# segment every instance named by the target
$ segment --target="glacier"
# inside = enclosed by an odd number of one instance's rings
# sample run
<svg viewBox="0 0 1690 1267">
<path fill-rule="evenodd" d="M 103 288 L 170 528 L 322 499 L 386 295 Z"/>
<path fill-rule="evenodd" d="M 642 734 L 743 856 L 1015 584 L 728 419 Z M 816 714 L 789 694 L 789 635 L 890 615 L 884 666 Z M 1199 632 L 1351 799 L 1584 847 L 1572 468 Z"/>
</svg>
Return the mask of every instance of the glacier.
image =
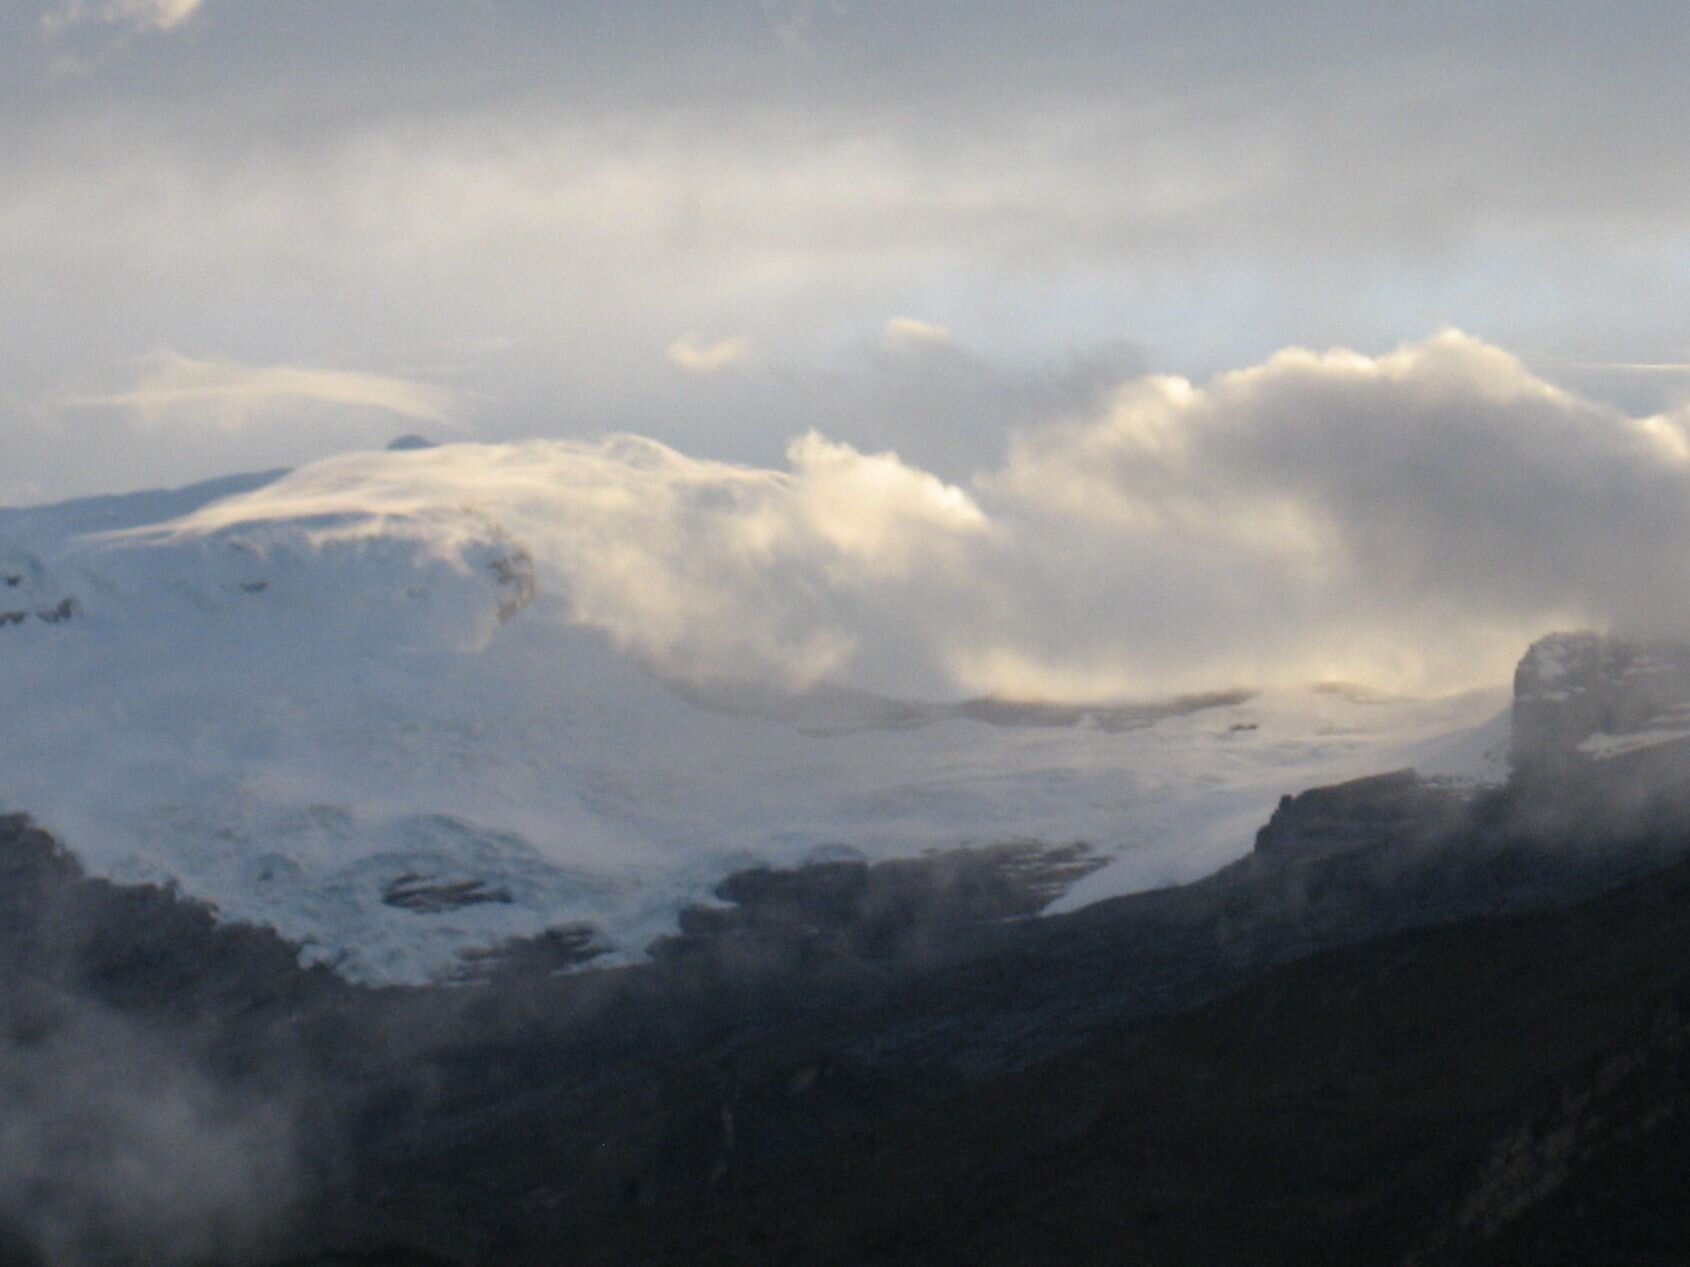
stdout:
<svg viewBox="0 0 1690 1267">
<path fill-rule="evenodd" d="M 1418 699 L 1315 684 L 1162 701 L 1041 706 L 889 697 L 825 680 L 796 684 L 747 660 L 745 678 L 687 678 L 598 622 L 532 536 L 534 508 L 507 515 L 497 488 L 468 503 L 372 511 L 275 496 L 292 476 L 267 471 L 179 489 L 0 511 L 0 655 L 8 669 L 0 726 L 0 808 L 31 813 L 99 876 L 171 886 L 233 920 L 270 926 L 355 981 L 399 984 L 453 978 L 471 953 L 561 926 L 590 927 L 607 963 L 634 958 L 734 871 L 838 857 L 878 859 L 1007 842 L 1082 843 L 1100 864 L 1055 899 L 1054 910 L 1198 877 L 1243 854 L 1283 792 L 1410 765 L 1429 776 L 1484 782 L 1504 774 L 1508 688 Z M 450 462 L 452 447 L 360 456 L 360 471 L 403 484 L 408 462 Z"/>
</svg>

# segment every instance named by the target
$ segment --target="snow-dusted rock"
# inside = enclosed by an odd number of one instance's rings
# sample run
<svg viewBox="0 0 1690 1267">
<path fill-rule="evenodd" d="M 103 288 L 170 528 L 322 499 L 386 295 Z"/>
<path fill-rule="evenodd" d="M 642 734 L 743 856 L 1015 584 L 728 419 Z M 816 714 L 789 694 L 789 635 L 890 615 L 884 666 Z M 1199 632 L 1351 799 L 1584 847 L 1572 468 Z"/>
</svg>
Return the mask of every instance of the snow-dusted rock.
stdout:
<svg viewBox="0 0 1690 1267">
<path fill-rule="evenodd" d="M 1664 641 L 1636 641 L 1590 632 L 1552 634 L 1535 642 L 1516 669 L 1511 762 L 1522 777 L 1553 777 L 1629 752 L 1690 739 L 1690 644 Z"/>
</svg>

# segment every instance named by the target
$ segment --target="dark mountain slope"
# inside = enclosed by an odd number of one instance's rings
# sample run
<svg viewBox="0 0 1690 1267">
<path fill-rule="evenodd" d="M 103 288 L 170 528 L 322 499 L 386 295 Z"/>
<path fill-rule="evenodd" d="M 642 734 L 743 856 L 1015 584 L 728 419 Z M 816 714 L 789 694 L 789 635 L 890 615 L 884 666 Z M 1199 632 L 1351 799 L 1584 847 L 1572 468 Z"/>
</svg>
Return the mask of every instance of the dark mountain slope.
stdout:
<svg viewBox="0 0 1690 1267">
<path fill-rule="evenodd" d="M 351 1200 L 365 1206 L 376 1191 L 393 1226 L 449 1252 L 500 1262 L 525 1238 L 567 1244 L 581 1218 L 623 1206 L 677 1208 L 775 1178 L 870 1133 L 1106 1037 L 1125 1035 L 1318 951 L 1413 927 L 1565 905 L 1657 870 L 1690 848 L 1690 837 L 1647 832 L 1584 840 L 1523 835 L 1509 791 L 1470 797 L 1396 775 L 1287 799 L 1253 856 L 1200 883 L 1122 899 L 1059 918 L 999 921 L 993 884 L 932 885 L 920 868 L 873 869 L 849 882 L 834 868 L 739 883 L 740 915 L 712 915 L 644 968 L 564 978 L 509 976 L 474 995 L 407 994 L 381 1013 L 394 1057 L 379 1084 L 391 1111 L 373 1131 Z M 989 867 L 978 860 L 935 859 L 929 867 Z"/>
<path fill-rule="evenodd" d="M 455 986 L 371 991 L 298 966 L 295 948 L 164 892 L 95 881 L 24 819 L 0 819 L 0 1263 L 461 1262 L 1399 1261 L 1537 1261 L 1555 1244 L 1595 1244 L 1614 1220 L 1672 1242 L 1676 1215 L 1644 1215 L 1676 1190 L 1684 907 L 1690 835 L 1690 744 L 1661 738 L 1681 702 L 1673 655 L 1579 639 L 1551 641 L 1522 680 L 1517 774 L 1505 788 L 1462 792 L 1397 773 L 1285 798 L 1248 857 L 1199 883 L 1104 902 L 1064 917 L 1026 918 L 1085 857 L 1023 845 L 877 865 L 844 863 L 736 876 L 641 966 L 576 972 L 580 941 L 568 928 L 478 961 Z"/>
<path fill-rule="evenodd" d="M 66 1134 L 91 1099 L 110 1131 L 126 1130 L 128 1104 L 147 1101 L 160 1060 L 190 1072 L 194 1138 L 148 1143 L 196 1177 L 198 1136 L 224 1144 L 234 1123 L 239 1165 L 265 1177 L 263 1199 L 237 1187 L 212 1227 L 262 1205 L 262 1243 L 366 1246 L 401 1240 L 467 1261 L 505 1262 L 523 1245 L 572 1245 L 586 1224 L 610 1254 L 619 1243 L 594 1221 L 620 1209 L 686 1210 L 701 1202 L 728 1209 L 746 1192 L 936 1112 L 938 1139 L 973 1095 L 1020 1097 L 1014 1070 L 1034 1068 L 1027 1086 L 1077 1084 L 1080 1074 L 1055 1060 L 1103 1034 L 1127 1034 L 1292 959 L 1394 928 L 1570 900 L 1658 866 L 1687 842 L 1654 835 L 1580 845 L 1520 837 L 1504 793 L 1470 799 L 1395 776 L 1306 794 L 1283 805 L 1254 856 L 1199 884 L 1113 901 L 1062 919 L 1013 920 L 1063 856 L 1044 861 L 1018 853 L 743 877 L 730 887 L 740 906 L 695 921 L 647 967 L 555 977 L 537 952 L 518 953 L 475 988 L 368 991 L 295 966 L 293 950 L 267 932 L 217 924 L 209 913 L 168 893 L 90 881 L 42 833 L 5 820 L 6 902 L 0 940 L 13 1044 L 6 1056 L 47 1043 L 58 1065 L 79 1068 L 88 1042 L 126 1054 L 66 1083 L 32 1074 L 35 1088 L 64 1103 L 52 1129 Z M 68 1213 L 91 1210 L 96 1232 L 77 1231 L 75 1252 L 90 1263 L 132 1259 L 122 1203 L 79 1179 L 61 1190 Z M 1033 1121 L 992 1126 L 996 1140 L 944 1146 L 1017 1176 L 1027 1148 L 1065 1150 Z M 27 1230 L 33 1189 L 0 1193 Z M 1183 1086 L 1170 1075 L 1139 1090 L 1147 1105 Z M 1158 1109 L 1173 1124 L 1204 1101 L 1200 1093 Z M 1059 1121 L 1092 1111 L 1083 1104 L 1050 1110 Z M 1078 1152 L 1061 1167 L 1092 1165 Z"/>
<path fill-rule="evenodd" d="M 1196 1011 L 972 1087 L 939 1109 L 856 1136 L 807 1168 L 681 1207 L 639 1211 L 584 1226 L 567 1239 L 574 1263 L 1367 1263 L 1690 1262 L 1690 863 L 1679 866 L 1568 911 L 1466 922 L 1307 958 Z M 539 1263 L 563 1241 L 533 1250 Z"/>
</svg>

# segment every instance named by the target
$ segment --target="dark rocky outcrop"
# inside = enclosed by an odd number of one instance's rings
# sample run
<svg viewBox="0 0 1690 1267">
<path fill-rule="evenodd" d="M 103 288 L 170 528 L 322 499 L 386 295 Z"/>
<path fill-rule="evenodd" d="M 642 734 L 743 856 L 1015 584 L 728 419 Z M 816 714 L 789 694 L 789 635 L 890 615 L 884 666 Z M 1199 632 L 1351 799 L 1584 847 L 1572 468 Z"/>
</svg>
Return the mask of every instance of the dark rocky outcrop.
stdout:
<svg viewBox="0 0 1690 1267">
<path fill-rule="evenodd" d="M 750 961 L 793 963 L 825 959 L 903 966 L 967 953 L 972 940 L 1000 921 L 1034 916 L 1065 888 L 1103 862 L 1080 845 L 1050 847 L 1030 842 L 940 853 L 913 860 L 819 862 L 795 870 L 753 869 L 733 874 L 715 890 L 725 905 L 684 909 L 678 934 L 651 948 L 658 960 L 671 962 L 690 956 L 738 956 Z"/>
<path fill-rule="evenodd" d="M 509 904 L 513 900 L 508 890 L 490 885 L 480 879 L 436 880 L 407 872 L 388 882 L 382 890 L 382 900 L 387 906 L 423 913 L 439 913 L 481 904 Z"/>
<path fill-rule="evenodd" d="M 1292 849 L 1305 856 L 1329 850 L 1349 850 L 1362 846 L 1430 839 L 1447 833 L 1455 826 L 1472 796 L 1470 791 L 1424 781 L 1407 769 L 1284 796 L 1267 824 L 1256 835 L 1255 850 L 1268 855 Z"/>
<path fill-rule="evenodd" d="M 81 609 L 77 600 L 73 597 L 64 597 L 49 606 L 37 609 L 32 612 L 28 610 L 0 611 L 0 627 L 11 625 L 21 625 L 32 619 L 39 622 L 49 624 L 61 624 L 74 618 Z"/>
<path fill-rule="evenodd" d="M 1570 909 L 1418 930 L 1290 964 L 1207 1006 L 1101 1039 L 1022 1071 L 966 1085 L 944 1104 L 848 1137 L 804 1166 L 673 1207 L 621 1211 L 583 1227 L 573 1261 L 585 1264 L 1001 1264 L 1362 1265 L 1665 1264 L 1690 1259 L 1690 863 Z M 540 1244 L 511 1262 L 546 1262 Z"/>
</svg>

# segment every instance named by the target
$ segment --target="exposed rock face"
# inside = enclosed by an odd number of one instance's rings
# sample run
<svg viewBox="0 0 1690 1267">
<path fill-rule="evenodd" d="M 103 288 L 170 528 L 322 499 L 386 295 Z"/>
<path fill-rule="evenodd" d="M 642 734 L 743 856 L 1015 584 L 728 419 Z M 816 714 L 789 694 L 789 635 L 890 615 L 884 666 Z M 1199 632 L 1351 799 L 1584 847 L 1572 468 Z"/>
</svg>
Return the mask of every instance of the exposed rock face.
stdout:
<svg viewBox="0 0 1690 1267">
<path fill-rule="evenodd" d="M 1511 760 L 1516 776 L 1526 779 L 1556 778 L 1585 769 L 1593 762 L 1690 737 L 1690 644 L 1632 641 L 1589 632 L 1552 634 L 1535 642 L 1516 669 Z"/>
<path fill-rule="evenodd" d="M 508 904 L 514 901 L 509 891 L 474 878 L 455 880 L 435 880 L 409 872 L 392 880 L 384 887 L 382 901 L 389 906 L 423 913 L 434 914 L 487 903 Z"/>
<path fill-rule="evenodd" d="M 1293 849 L 1304 856 L 1416 839 L 1446 830 L 1454 824 L 1467 798 L 1462 792 L 1425 782 L 1412 770 L 1403 770 L 1284 796 L 1268 823 L 1258 831 L 1255 848 L 1261 854 L 1276 855 Z"/>
<path fill-rule="evenodd" d="M 40 559 L 31 552 L 0 540 L 0 629 L 35 622 L 58 624 L 71 619 L 79 613 L 80 605 L 77 599 L 59 591 L 56 580 L 50 577 Z"/>
</svg>

